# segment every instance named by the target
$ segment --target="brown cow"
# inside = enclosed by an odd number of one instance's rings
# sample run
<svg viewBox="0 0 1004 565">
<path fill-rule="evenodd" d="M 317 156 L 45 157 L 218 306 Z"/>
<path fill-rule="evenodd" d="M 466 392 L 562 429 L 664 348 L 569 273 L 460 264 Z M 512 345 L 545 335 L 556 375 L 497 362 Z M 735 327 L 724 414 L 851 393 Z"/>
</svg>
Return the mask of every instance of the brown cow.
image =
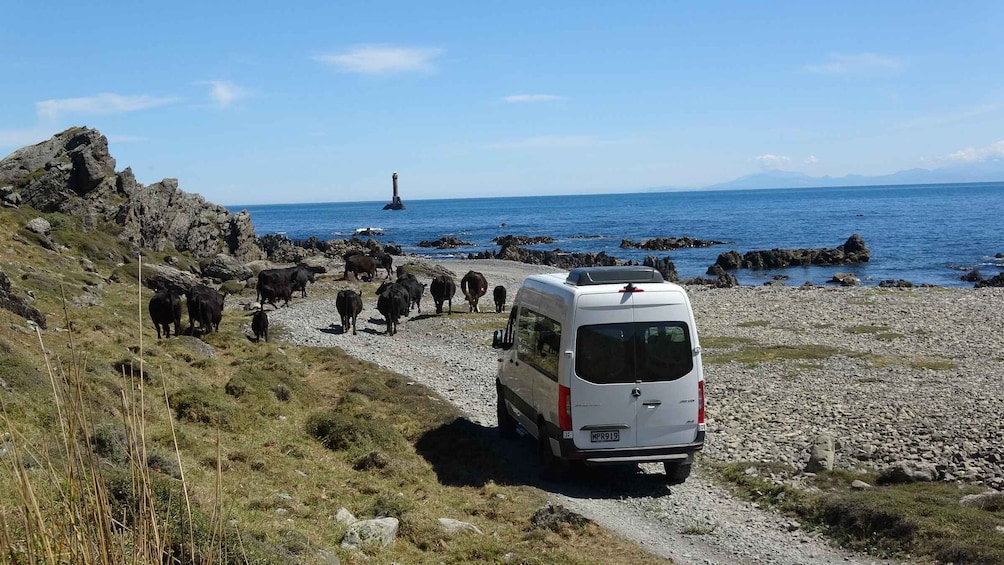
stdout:
<svg viewBox="0 0 1004 565">
<path fill-rule="evenodd" d="M 351 326 L 352 335 L 356 335 L 356 320 L 363 307 L 362 299 L 356 291 L 349 289 L 339 291 L 336 297 L 336 308 L 340 316 L 342 329 L 342 334 L 346 333 Z"/>
<path fill-rule="evenodd" d="M 470 312 L 480 312 L 478 305 L 479 299 L 487 293 L 488 284 L 482 273 L 473 271 L 469 271 L 461 280 L 461 289 L 470 306 Z"/>
</svg>

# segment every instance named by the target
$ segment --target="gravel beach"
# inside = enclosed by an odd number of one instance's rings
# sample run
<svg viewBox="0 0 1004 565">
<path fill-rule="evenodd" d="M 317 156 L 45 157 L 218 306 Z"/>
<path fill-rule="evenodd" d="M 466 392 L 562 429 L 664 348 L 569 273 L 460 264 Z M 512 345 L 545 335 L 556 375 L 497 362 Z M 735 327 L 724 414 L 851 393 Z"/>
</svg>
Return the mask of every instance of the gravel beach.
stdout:
<svg viewBox="0 0 1004 565">
<path fill-rule="evenodd" d="M 880 469 L 902 463 L 935 469 L 939 479 L 1004 488 L 1004 383 L 1004 289 L 883 289 L 872 287 L 743 287 L 724 289 L 689 286 L 705 358 L 709 434 L 702 459 L 723 462 L 750 461 L 780 462 L 802 469 L 815 436 L 826 433 L 835 440 L 835 467 Z M 420 316 L 414 309 L 395 337 L 386 336 L 372 293 L 365 295 L 358 336 L 329 331 L 340 323 L 333 303 L 336 290 L 359 285 L 341 280 L 340 270 L 308 287 L 309 299 L 297 299 L 287 308 L 267 311 L 273 324 L 284 327 L 288 341 L 303 345 L 333 346 L 424 383 L 458 406 L 473 422 L 494 427 L 496 352 L 490 348 L 491 330 L 503 326 L 506 314 L 494 314 L 490 293 L 482 301 L 482 313 L 470 314 L 461 294 L 453 305 L 454 314 L 437 316 L 427 291 Z M 554 493 L 556 500 L 655 552 L 683 563 L 872 563 L 880 560 L 839 551 L 786 519 L 737 500 L 704 478 L 699 463 L 692 477 L 665 496 L 632 496 L 598 499 Z M 491 287 L 505 285 L 511 299 L 525 275 L 558 271 L 549 267 L 495 260 L 438 262 L 461 278 L 468 269 L 483 272 Z M 685 535 L 696 526 L 714 531 L 709 535 Z M 432 261 L 408 257 L 396 262 L 432 265 Z M 655 465 L 643 472 L 662 472 Z"/>
</svg>

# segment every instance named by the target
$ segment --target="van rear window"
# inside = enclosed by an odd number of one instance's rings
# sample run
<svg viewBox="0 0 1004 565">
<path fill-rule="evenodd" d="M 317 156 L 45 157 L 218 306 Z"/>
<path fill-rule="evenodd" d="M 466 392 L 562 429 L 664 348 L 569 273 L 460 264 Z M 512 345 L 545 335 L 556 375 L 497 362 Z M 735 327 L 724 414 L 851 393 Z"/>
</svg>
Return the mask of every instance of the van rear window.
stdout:
<svg viewBox="0 0 1004 565">
<path fill-rule="evenodd" d="M 636 322 L 582 326 L 578 329 L 576 338 L 575 371 L 579 377 L 591 383 L 601 384 L 666 381 L 679 379 L 692 371 L 694 363 L 687 324 L 683 322 Z"/>
</svg>

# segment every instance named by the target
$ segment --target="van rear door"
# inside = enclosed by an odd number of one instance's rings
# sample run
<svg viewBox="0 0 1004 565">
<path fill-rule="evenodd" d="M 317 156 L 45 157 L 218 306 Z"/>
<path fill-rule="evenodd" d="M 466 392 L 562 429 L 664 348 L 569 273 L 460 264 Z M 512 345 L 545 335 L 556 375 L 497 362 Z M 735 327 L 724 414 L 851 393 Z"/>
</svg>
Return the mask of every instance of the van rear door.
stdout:
<svg viewBox="0 0 1004 565">
<path fill-rule="evenodd" d="M 685 296 L 680 291 L 650 292 L 633 293 L 634 337 L 637 386 L 641 393 L 638 399 L 637 436 L 638 447 L 670 446 L 694 443 L 698 434 L 699 388 L 698 382 L 701 374 L 700 358 L 694 354 L 696 335 L 691 310 Z"/>
<path fill-rule="evenodd" d="M 614 293 L 585 294 L 578 297 L 573 324 L 576 328 L 573 370 L 570 378 L 573 438 L 576 448 L 583 449 L 632 448 L 637 445 L 636 429 L 637 425 L 638 397 L 633 394 L 635 388 L 631 339 L 633 318 L 630 294 Z"/>
</svg>

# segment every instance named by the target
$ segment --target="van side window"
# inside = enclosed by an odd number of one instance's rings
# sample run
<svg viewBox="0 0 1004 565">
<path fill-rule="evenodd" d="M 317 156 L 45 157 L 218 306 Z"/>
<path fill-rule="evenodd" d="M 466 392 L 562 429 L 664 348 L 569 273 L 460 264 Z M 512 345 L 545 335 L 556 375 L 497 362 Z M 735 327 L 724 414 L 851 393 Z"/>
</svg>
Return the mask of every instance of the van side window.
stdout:
<svg viewBox="0 0 1004 565">
<path fill-rule="evenodd" d="M 518 324 L 518 344 L 517 351 L 520 359 L 553 378 L 557 379 L 561 336 L 561 324 L 553 319 L 527 308 L 520 309 Z"/>
<path fill-rule="evenodd" d="M 513 307 L 503 334 L 502 342 L 505 344 L 507 349 L 511 347 L 515 343 L 516 331 L 517 307 Z"/>
<path fill-rule="evenodd" d="M 694 370 L 688 327 L 684 322 L 637 322 L 635 323 L 605 324 L 580 327 L 577 333 L 575 361 L 575 372 L 581 379 L 598 384 L 667 381 L 679 379 Z"/>
</svg>

